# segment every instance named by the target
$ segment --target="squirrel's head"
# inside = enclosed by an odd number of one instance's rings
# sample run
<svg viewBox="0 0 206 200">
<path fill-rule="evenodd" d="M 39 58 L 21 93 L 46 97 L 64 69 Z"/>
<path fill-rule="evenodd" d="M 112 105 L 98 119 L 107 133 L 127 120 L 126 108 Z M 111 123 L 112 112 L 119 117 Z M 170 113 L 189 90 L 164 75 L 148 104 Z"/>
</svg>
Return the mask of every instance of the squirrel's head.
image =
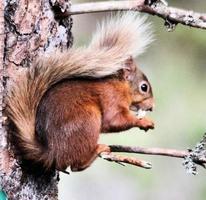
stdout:
<svg viewBox="0 0 206 200">
<path fill-rule="evenodd" d="M 136 112 L 137 116 L 141 118 L 146 114 L 146 111 L 152 111 L 154 106 L 154 102 L 152 88 L 150 83 L 145 75 L 137 66 L 132 57 L 131 57 L 126 60 L 125 64 L 125 68 L 122 70 L 122 74 L 121 75 L 124 80 L 128 82 L 131 90 L 131 94 L 132 100 L 130 107 L 130 110 Z"/>
</svg>

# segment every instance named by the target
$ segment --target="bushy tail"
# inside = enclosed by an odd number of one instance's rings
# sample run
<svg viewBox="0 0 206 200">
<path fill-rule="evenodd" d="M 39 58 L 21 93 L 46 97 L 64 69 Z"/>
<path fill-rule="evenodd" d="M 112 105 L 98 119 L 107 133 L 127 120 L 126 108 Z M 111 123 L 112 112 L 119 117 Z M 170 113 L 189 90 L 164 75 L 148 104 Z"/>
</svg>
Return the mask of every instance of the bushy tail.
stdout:
<svg viewBox="0 0 206 200">
<path fill-rule="evenodd" d="M 64 53 L 57 52 L 51 56 L 39 60 L 29 69 L 20 75 L 19 79 L 11 86 L 7 100 L 7 110 L 8 116 L 17 129 L 15 136 L 17 139 L 20 150 L 23 157 L 30 160 L 34 160 L 43 162 L 45 166 L 49 167 L 52 163 L 51 159 L 44 153 L 42 145 L 35 139 L 35 119 L 38 105 L 45 92 L 56 83 L 65 79 L 76 77 L 92 77 L 99 78 L 114 74 L 116 72 L 124 67 L 123 62 L 130 56 L 134 57 L 142 53 L 147 45 L 151 42 L 152 38 L 149 24 L 145 22 L 145 18 L 140 18 L 138 14 L 130 13 L 126 14 L 120 14 L 116 17 L 105 20 L 98 28 L 89 46 L 86 48 L 71 49 Z"/>
</svg>

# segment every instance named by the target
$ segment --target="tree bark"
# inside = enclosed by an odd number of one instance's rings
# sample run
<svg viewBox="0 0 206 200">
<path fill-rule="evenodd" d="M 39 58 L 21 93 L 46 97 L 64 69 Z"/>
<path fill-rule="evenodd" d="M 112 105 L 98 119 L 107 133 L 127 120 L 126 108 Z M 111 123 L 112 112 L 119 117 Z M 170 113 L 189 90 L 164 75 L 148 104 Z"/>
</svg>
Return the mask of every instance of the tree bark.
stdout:
<svg viewBox="0 0 206 200">
<path fill-rule="evenodd" d="M 7 88 L 9 88 L 9 84 L 15 76 L 16 72 L 30 66 L 32 62 L 36 57 L 53 51 L 57 48 L 64 49 L 71 47 L 73 39 L 71 33 L 72 21 L 70 17 L 68 17 L 61 19 L 56 17 L 55 12 L 64 12 L 68 10 L 70 6 L 70 1 L 66 0 L 41 0 L 37 1 L 29 0 L 18 0 L 14 1 L 10 0 L 5 1 L 1 0 L 0 3 L 0 80 L 0 187 L 6 192 L 7 196 L 10 200 L 21 200 L 25 199 L 38 200 L 48 199 L 52 200 L 56 200 L 58 196 L 57 184 L 58 182 L 58 173 L 55 171 L 48 176 L 41 177 L 37 178 L 23 171 L 19 165 L 18 160 L 14 156 L 7 140 L 7 136 L 6 117 L 3 112 L 5 107 L 4 100 Z"/>
</svg>

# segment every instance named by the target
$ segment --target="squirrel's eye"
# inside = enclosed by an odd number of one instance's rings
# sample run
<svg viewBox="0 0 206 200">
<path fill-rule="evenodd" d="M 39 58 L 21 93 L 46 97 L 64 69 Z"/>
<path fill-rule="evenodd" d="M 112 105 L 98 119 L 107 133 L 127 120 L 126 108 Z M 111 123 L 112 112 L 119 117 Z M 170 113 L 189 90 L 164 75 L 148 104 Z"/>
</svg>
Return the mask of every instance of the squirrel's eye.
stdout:
<svg viewBox="0 0 206 200">
<path fill-rule="evenodd" d="M 140 92 L 143 93 L 148 93 L 149 89 L 149 86 L 147 82 L 144 81 L 140 83 Z"/>
</svg>

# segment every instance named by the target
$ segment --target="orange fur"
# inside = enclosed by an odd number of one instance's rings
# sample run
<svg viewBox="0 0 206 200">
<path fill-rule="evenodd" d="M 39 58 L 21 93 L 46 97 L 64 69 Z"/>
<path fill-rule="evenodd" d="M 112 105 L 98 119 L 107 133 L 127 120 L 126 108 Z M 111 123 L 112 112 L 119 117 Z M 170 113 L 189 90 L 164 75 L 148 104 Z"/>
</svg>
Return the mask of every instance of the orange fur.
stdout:
<svg viewBox="0 0 206 200">
<path fill-rule="evenodd" d="M 153 128 L 153 123 L 150 121 L 145 119 L 141 120 L 130 114 L 129 107 L 133 100 L 131 95 L 133 92 L 127 81 L 119 80 L 115 77 L 110 79 L 92 80 L 72 80 L 63 82 L 58 84 L 48 91 L 42 99 L 37 111 L 36 132 L 37 136 L 41 142 L 43 137 L 46 135 L 44 142 L 45 151 L 41 155 L 46 154 L 50 161 L 55 164 L 56 168 L 62 170 L 69 166 L 75 171 L 84 169 L 89 166 L 94 159 L 98 156 L 99 150 L 98 141 L 100 132 L 116 132 L 126 130 L 133 127 L 139 127 L 145 129 Z"/>
</svg>

